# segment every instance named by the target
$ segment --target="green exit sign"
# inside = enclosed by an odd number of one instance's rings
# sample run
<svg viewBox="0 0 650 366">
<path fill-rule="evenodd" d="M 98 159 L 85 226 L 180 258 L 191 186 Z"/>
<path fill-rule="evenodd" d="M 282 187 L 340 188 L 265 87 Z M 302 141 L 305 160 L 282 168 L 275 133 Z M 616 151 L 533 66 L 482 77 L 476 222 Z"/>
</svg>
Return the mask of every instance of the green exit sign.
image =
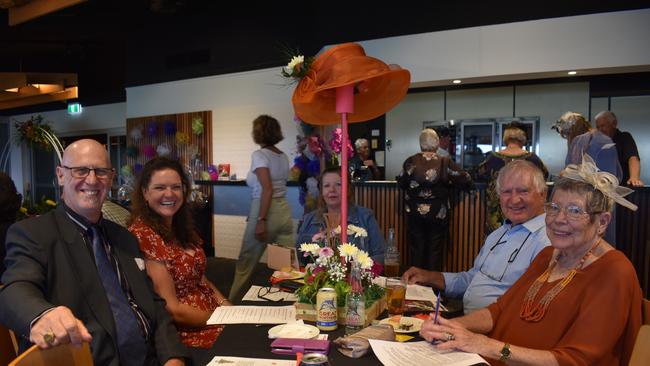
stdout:
<svg viewBox="0 0 650 366">
<path fill-rule="evenodd" d="M 67 106 L 67 110 L 69 114 L 78 114 L 82 113 L 82 107 L 80 103 L 69 103 Z"/>
</svg>

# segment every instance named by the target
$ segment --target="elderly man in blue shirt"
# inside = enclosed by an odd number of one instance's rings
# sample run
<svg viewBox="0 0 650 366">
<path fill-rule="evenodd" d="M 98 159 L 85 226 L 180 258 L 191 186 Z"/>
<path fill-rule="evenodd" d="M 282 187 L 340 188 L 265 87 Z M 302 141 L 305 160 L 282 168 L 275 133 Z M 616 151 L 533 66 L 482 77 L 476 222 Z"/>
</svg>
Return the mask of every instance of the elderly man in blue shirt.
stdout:
<svg viewBox="0 0 650 366">
<path fill-rule="evenodd" d="M 550 243 L 546 233 L 544 206 L 546 195 L 546 187 L 543 173 L 533 164 L 524 160 L 514 160 L 500 170 L 497 180 L 496 188 L 499 195 L 501 209 L 507 219 L 503 225 L 489 235 L 474 262 L 474 266 L 468 271 L 455 273 L 428 271 L 413 266 L 404 273 L 403 277 L 409 284 L 416 283 L 429 284 L 441 290 L 449 297 L 463 297 L 464 312 L 468 313 L 491 304 L 500 296 L 525 272 L 536 255 Z"/>
</svg>

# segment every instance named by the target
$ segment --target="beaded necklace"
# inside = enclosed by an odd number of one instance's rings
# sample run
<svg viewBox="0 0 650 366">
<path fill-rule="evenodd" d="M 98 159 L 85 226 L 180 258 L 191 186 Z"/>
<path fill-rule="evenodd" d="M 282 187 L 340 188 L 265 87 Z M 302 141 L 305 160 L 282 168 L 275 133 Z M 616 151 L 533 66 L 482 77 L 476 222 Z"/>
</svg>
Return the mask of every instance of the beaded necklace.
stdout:
<svg viewBox="0 0 650 366">
<path fill-rule="evenodd" d="M 520 319 L 532 322 L 539 322 L 545 315 L 550 304 L 557 294 L 560 292 L 569 284 L 576 274 L 578 270 L 582 268 L 586 260 L 599 245 L 603 239 L 599 239 L 585 254 L 574 268 L 560 281 L 542 297 L 538 303 L 534 305 L 534 300 L 543 284 L 548 280 L 552 271 L 557 264 L 559 255 L 558 255 L 544 273 L 538 277 L 528 290 L 524 299 L 520 312 Z"/>
</svg>

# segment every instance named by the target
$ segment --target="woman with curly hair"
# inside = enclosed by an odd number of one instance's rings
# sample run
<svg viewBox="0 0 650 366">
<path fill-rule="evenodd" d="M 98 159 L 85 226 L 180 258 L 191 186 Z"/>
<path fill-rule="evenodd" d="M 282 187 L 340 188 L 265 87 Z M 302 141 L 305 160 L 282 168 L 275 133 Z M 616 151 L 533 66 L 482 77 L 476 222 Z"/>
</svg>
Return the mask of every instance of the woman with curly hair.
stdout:
<svg viewBox="0 0 650 366">
<path fill-rule="evenodd" d="M 206 322 L 217 307 L 230 303 L 205 276 L 206 256 L 202 248 L 203 242 L 194 229 L 187 201 L 190 190 L 190 183 L 180 163 L 163 157 L 157 157 L 146 163 L 139 177 L 132 197 L 133 203 L 133 211 L 132 222 L 129 229 L 139 240 L 140 247 L 146 258 L 145 264 L 148 274 L 153 282 L 155 291 L 167 301 L 166 308 L 176 324 L 182 343 L 191 348 L 210 348 L 222 330 L 223 326 L 207 326 Z"/>
</svg>

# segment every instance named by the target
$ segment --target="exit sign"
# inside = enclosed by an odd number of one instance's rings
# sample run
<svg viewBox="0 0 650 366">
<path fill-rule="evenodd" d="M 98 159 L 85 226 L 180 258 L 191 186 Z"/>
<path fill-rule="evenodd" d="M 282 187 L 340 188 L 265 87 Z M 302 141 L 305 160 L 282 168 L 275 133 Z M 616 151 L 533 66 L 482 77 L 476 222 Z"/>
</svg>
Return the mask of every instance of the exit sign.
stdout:
<svg viewBox="0 0 650 366">
<path fill-rule="evenodd" d="M 80 103 L 68 103 L 67 108 L 68 114 L 78 114 L 82 113 L 82 107 Z"/>
</svg>

